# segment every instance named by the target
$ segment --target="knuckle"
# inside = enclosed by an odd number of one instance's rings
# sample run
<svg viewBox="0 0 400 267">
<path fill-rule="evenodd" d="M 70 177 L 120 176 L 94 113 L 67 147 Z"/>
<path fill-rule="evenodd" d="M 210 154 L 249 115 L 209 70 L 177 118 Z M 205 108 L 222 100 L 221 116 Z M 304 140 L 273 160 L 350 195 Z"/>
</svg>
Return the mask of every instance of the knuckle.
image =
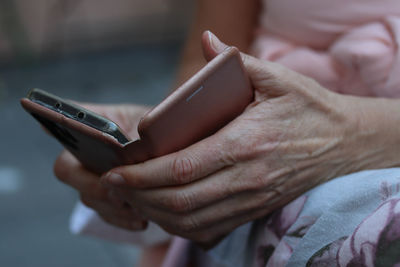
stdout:
<svg viewBox="0 0 400 267">
<path fill-rule="evenodd" d="M 261 174 L 255 174 L 251 180 L 249 181 L 246 189 L 250 191 L 254 191 L 259 190 L 263 188 L 268 185 L 269 181 Z"/>
<path fill-rule="evenodd" d="M 271 178 L 272 176 L 277 174 L 271 172 L 273 172 L 266 164 L 262 163 L 256 163 L 251 166 L 253 167 L 248 170 L 247 174 L 248 179 L 246 180 L 248 187 L 245 188 L 248 190 L 258 190 L 264 188 L 270 184 L 272 179 Z"/>
<path fill-rule="evenodd" d="M 181 218 L 177 224 L 177 225 L 181 232 L 186 233 L 190 233 L 194 232 L 199 229 L 199 225 L 197 221 L 193 216 L 189 215 Z"/>
<path fill-rule="evenodd" d="M 172 164 L 172 177 L 175 183 L 180 184 L 184 184 L 189 182 L 193 178 L 198 167 L 197 165 L 198 165 L 197 161 L 190 157 L 182 153 L 179 153 L 174 160 Z"/>
<path fill-rule="evenodd" d="M 191 197 L 188 196 L 187 193 L 183 192 L 179 192 L 175 194 L 174 194 L 167 205 L 167 208 L 176 213 L 183 213 L 192 210 L 193 205 L 192 202 Z"/>
<path fill-rule="evenodd" d="M 239 169 L 234 172 L 232 178 L 232 182 L 227 185 L 226 189 L 229 195 L 236 195 L 236 194 L 256 192 L 265 188 L 264 184 L 266 183 L 263 175 L 253 171 L 248 168 L 245 169 Z M 246 179 L 242 178 L 246 177 Z"/>
</svg>

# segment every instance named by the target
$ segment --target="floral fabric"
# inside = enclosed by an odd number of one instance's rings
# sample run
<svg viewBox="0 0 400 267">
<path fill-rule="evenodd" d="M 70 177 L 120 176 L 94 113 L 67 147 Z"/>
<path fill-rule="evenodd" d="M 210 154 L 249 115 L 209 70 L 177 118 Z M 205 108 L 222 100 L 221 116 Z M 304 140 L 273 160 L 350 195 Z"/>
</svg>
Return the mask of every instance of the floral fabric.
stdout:
<svg viewBox="0 0 400 267">
<path fill-rule="evenodd" d="M 208 265 L 212 262 L 219 266 L 251 266 L 256 267 L 291 266 L 400 266 L 400 168 L 365 171 L 337 178 L 310 191 L 269 216 L 238 228 L 209 253 L 211 260 Z"/>
</svg>

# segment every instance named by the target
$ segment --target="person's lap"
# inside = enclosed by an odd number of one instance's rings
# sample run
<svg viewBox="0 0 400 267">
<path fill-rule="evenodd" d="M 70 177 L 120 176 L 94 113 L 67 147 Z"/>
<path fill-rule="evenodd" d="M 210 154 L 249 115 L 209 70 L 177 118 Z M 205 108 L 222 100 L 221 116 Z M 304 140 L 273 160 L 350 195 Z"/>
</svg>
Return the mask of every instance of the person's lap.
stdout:
<svg viewBox="0 0 400 267">
<path fill-rule="evenodd" d="M 295 266 L 330 266 L 334 265 L 345 266 L 349 263 L 365 266 L 373 266 L 378 263 L 382 263 L 386 266 L 391 266 L 400 262 L 400 257 L 398 252 L 400 240 L 400 168 L 364 171 L 334 179 L 311 190 L 279 210 L 267 217 L 239 227 L 214 248 L 207 253 L 210 261 L 219 266 Z"/>
</svg>

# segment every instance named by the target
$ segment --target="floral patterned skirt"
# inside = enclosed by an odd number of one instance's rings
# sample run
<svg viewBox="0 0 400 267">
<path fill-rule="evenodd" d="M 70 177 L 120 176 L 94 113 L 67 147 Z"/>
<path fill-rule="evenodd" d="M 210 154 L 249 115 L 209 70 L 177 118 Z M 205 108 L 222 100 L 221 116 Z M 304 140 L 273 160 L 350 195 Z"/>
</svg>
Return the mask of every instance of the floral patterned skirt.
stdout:
<svg viewBox="0 0 400 267">
<path fill-rule="evenodd" d="M 265 218 L 244 225 L 233 232 L 213 249 L 207 252 L 207 266 L 252 266 L 256 267 L 273 266 L 400 266 L 400 168 L 365 171 L 337 178 L 308 192 L 284 207 Z"/>
</svg>

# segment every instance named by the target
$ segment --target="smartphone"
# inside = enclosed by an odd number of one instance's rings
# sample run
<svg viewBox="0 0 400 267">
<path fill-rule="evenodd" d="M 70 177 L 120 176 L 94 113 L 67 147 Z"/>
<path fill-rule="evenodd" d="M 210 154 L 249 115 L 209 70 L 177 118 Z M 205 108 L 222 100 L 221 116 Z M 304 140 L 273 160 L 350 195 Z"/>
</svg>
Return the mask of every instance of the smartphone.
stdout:
<svg viewBox="0 0 400 267">
<path fill-rule="evenodd" d="M 253 90 L 241 60 L 239 51 L 234 47 L 230 47 L 216 57 L 191 78 L 146 114 L 139 123 L 138 128 L 139 139 L 133 141 L 119 128 L 117 124 L 103 117 L 66 100 L 39 89 L 32 89 L 25 98 L 21 99 L 22 106 L 52 134 L 67 149 L 88 169 L 100 174 L 118 166 L 136 163 L 180 150 L 214 133 L 243 112 L 253 98 Z"/>
</svg>

